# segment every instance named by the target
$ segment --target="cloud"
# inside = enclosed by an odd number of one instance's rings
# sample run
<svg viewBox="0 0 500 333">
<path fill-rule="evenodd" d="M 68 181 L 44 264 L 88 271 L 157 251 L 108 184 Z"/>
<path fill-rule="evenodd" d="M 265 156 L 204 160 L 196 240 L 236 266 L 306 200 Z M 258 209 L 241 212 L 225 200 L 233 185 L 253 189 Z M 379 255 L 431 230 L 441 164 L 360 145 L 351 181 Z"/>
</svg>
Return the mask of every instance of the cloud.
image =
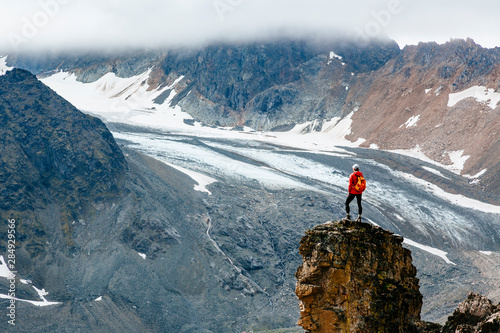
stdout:
<svg viewBox="0 0 500 333">
<path fill-rule="evenodd" d="M 0 0 L 0 50 L 36 50 L 41 49 L 56 50 L 78 48 L 84 49 L 145 48 L 200 45 L 218 41 L 244 41 L 286 37 L 331 38 L 341 35 L 348 35 L 356 38 L 381 37 L 389 36 L 401 44 L 434 40 L 441 42 L 454 38 L 470 37 L 487 46 L 500 45 L 499 37 L 495 35 L 500 26 L 496 16 L 500 9 L 500 2 L 489 0 L 482 1 L 480 6 L 469 1 L 392 0 L 372 0 L 350 1 L 324 0 L 146 0 L 139 1 L 123 0 L 40 0 L 36 1 L 22 0 Z"/>
</svg>

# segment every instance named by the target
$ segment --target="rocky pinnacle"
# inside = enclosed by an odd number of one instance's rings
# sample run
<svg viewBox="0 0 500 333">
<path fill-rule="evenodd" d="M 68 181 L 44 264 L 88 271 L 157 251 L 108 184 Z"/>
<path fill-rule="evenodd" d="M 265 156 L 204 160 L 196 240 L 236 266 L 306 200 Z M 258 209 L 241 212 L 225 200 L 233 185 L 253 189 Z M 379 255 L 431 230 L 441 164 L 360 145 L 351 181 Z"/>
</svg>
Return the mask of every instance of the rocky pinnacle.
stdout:
<svg viewBox="0 0 500 333">
<path fill-rule="evenodd" d="M 296 293 L 300 301 L 301 315 L 298 324 L 308 332 L 416 332 L 416 323 L 420 321 L 420 312 L 422 304 L 422 296 L 419 290 L 419 281 L 416 277 L 416 269 L 413 265 L 410 251 L 402 247 L 403 238 L 381 228 L 366 223 L 343 220 L 339 222 L 329 222 L 315 227 L 302 238 L 299 249 L 303 259 L 303 263 L 296 272 L 297 283 Z"/>
</svg>

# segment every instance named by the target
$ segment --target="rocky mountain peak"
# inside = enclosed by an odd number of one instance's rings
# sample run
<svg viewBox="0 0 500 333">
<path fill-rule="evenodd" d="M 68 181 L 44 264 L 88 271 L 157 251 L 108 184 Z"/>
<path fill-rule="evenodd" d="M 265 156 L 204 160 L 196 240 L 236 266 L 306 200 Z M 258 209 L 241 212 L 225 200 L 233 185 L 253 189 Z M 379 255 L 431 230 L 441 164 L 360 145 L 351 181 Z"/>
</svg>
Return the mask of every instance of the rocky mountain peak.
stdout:
<svg viewBox="0 0 500 333">
<path fill-rule="evenodd" d="M 342 221 L 328 223 L 314 227 L 301 239 L 299 251 L 304 260 L 296 274 L 297 280 L 296 293 L 301 302 L 301 316 L 299 323 L 307 332 L 415 332 L 415 323 L 420 320 L 420 311 L 422 304 L 422 296 L 419 290 L 419 281 L 416 277 L 416 269 L 413 265 L 410 251 L 402 247 L 403 238 L 381 228 L 368 224 L 349 221 Z"/>
<path fill-rule="evenodd" d="M 101 120 L 82 113 L 41 82 L 27 70 L 13 69 L 0 77 L 0 195 L 2 199 L 0 205 L 0 216 L 6 219 L 15 216 L 21 221 L 18 227 L 19 232 L 23 232 L 23 243 L 32 257 L 42 254 L 47 246 L 47 232 L 50 228 L 42 225 L 36 213 L 36 209 L 44 209 L 49 205 L 54 205 L 58 213 L 52 220 L 58 231 L 62 230 L 69 248 L 73 249 L 72 227 L 75 220 L 80 219 L 86 206 L 91 202 L 109 200 L 119 195 L 127 165 L 120 149 L 109 131 Z M 0 234 L 6 231 L 6 227 L 0 230 Z"/>
<path fill-rule="evenodd" d="M 1 178 L 2 207 L 14 207 L 19 210 L 30 209 L 40 199 L 44 199 L 48 202 L 71 198 L 75 202 L 86 196 L 103 195 L 117 190 L 119 176 L 126 168 L 125 159 L 111 134 L 101 120 L 82 113 L 42 83 L 27 70 L 14 69 L 0 77 L 0 123 Z"/>
</svg>

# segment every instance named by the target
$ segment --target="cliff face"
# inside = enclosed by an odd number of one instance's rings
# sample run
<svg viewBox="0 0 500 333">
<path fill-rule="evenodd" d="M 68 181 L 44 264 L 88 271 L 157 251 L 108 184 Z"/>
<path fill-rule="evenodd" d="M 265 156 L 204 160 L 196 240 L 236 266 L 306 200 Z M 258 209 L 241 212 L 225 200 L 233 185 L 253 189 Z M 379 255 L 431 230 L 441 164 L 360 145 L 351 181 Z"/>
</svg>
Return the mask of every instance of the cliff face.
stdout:
<svg viewBox="0 0 500 333">
<path fill-rule="evenodd" d="M 416 332 L 415 323 L 419 321 L 422 298 L 416 276 L 416 268 L 412 265 L 411 252 L 402 247 L 402 238 L 380 228 L 367 224 L 348 221 L 332 222 L 317 226 L 308 232 L 301 241 L 299 250 L 304 259 L 296 274 L 297 280 L 296 293 L 301 302 L 301 316 L 299 323 L 307 332 Z"/>
<path fill-rule="evenodd" d="M 356 332 L 447 333 L 500 333 L 500 304 L 495 306 L 489 299 L 473 292 L 462 302 L 448 319 L 444 326 L 420 320 L 420 312 L 422 305 L 422 296 L 419 290 L 419 281 L 416 277 L 416 269 L 413 265 L 410 251 L 402 247 L 402 237 L 394 235 L 390 232 L 369 224 L 343 220 L 317 226 L 307 232 L 301 241 L 299 249 L 304 261 L 296 273 L 297 282 L 296 293 L 300 301 L 301 315 L 298 324 L 308 332 Z"/>
</svg>

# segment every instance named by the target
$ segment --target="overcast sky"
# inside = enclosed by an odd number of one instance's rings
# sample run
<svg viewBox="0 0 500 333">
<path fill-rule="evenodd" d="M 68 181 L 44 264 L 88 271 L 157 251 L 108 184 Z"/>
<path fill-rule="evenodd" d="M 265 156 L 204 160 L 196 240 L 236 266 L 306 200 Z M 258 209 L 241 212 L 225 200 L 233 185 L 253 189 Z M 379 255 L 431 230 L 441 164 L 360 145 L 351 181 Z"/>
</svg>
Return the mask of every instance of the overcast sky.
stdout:
<svg viewBox="0 0 500 333">
<path fill-rule="evenodd" d="M 500 46 L 500 1 L 496 0 L 442 0 L 363 0 L 357 1 L 315 0 L 66 0 L 0 0 L 0 53 L 7 53 L 13 50 L 38 50 L 43 48 L 55 51 L 76 48 L 108 49 L 133 47 L 148 48 L 204 44 L 216 41 L 243 41 L 270 38 L 293 37 L 317 38 L 349 35 L 360 40 L 387 36 L 403 47 L 407 44 L 416 44 L 420 41 L 433 41 L 443 43 L 453 38 L 471 38 L 484 47 Z"/>
</svg>

